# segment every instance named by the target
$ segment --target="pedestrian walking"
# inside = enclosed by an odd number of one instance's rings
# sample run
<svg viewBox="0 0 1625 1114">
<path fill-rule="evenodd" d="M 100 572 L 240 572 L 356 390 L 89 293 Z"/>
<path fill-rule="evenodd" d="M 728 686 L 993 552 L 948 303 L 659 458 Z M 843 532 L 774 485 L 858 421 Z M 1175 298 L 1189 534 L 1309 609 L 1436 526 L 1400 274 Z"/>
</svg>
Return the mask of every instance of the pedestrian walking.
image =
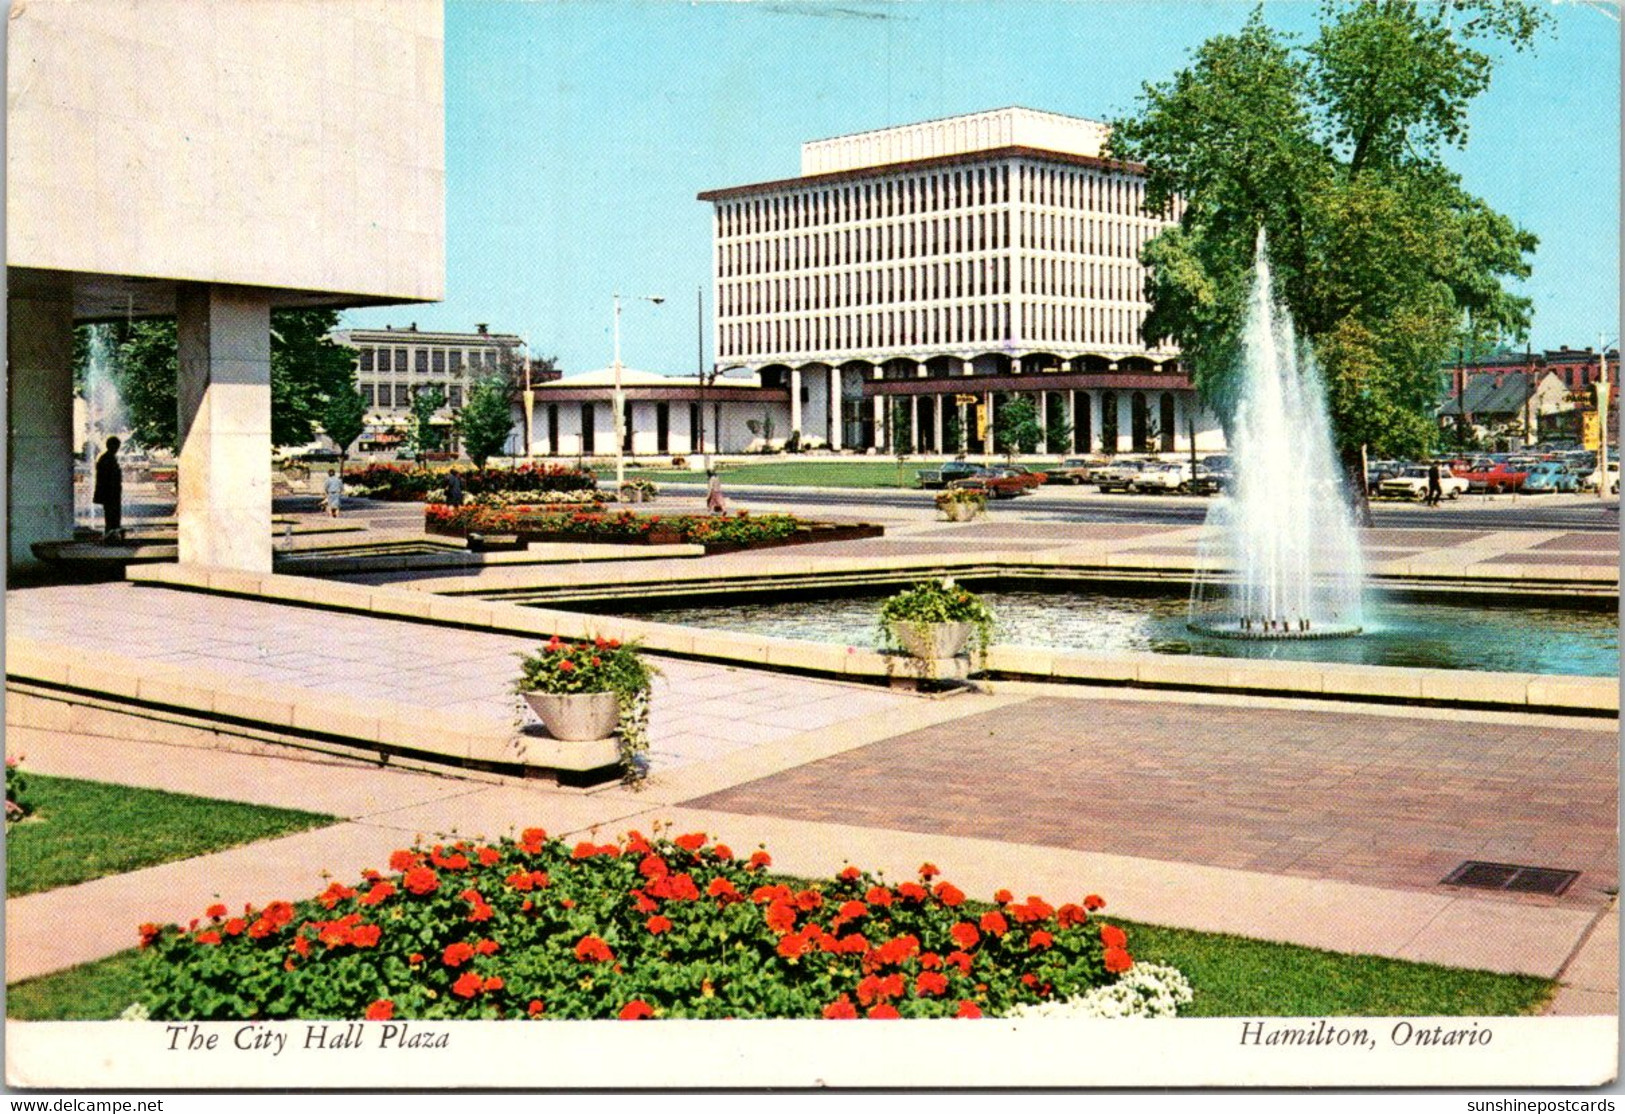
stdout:
<svg viewBox="0 0 1625 1114">
<path fill-rule="evenodd" d="M 335 518 L 339 516 L 341 505 L 343 489 L 343 480 L 339 472 L 335 471 L 329 474 L 324 484 L 324 505 L 330 516 Z"/>
<path fill-rule="evenodd" d="M 93 503 L 102 507 L 104 522 L 104 541 L 122 540 L 122 470 L 117 456 L 121 443 L 117 436 L 111 436 L 107 439 L 105 452 L 98 457 L 95 465 L 94 484 L 92 498 Z"/>
<path fill-rule="evenodd" d="M 1426 505 L 1436 507 L 1440 505 L 1442 497 L 1442 485 L 1440 465 L 1435 461 L 1430 464 L 1428 471 Z"/>
<path fill-rule="evenodd" d="M 713 470 L 708 473 L 708 484 L 706 504 L 709 514 L 718 515 L 726 514 L 726 501 L 722 492 L 720 477 L 717 471 Z"/>
</svg>

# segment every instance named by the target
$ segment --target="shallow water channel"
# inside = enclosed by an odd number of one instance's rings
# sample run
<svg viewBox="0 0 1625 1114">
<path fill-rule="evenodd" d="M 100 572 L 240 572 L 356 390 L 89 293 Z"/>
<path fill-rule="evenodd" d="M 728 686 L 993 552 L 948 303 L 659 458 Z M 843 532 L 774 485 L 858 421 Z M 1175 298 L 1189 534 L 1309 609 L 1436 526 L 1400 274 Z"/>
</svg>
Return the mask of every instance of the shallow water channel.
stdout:
<svg viewBox="0 0 1625 1114">
<path fill-rule="evenodd" d="M 1118 586 L 1102 590 L 1069 586 L 1005 587 L 973 585 L 998 615 L 995 643 L 1102 652 L 1129 651 L 1507 672 L 1615 676 L 1619 667 L 1617 610 L 1610 608 L 1515 606 L 1479 598 L 1421 601 L 1370 593 L 1365 606 L 1366 630 L 1360 636 L 1322 641 L 1246 642 L 1203 637 L 1186 630 L 1188 598 L 1183 594 L 1126 595 Z M 766 597 L 741 603 L 737 594 L 712 604 L 685 598 L 683 606 L 626 608 L 623 604 L 592 604 L 589 610 L 681 625 L 867 647 L 880 642 L 875 617 L 886 590 L 830 596 Z"/>
</svg>

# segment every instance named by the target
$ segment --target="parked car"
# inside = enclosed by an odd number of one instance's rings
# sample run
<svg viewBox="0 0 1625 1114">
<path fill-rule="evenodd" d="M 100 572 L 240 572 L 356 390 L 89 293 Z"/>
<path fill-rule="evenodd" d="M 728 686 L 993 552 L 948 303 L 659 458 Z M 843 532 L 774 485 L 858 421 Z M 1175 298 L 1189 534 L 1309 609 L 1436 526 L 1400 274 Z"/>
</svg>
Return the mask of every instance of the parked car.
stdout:
<svg viewBox="0 0 1625 1114">
<path fill-rule="evenodd" d="M 1366 477 L 1366 482 L 1368 494 L 1373 495 L 1379 494 L 1380 485 L 1384 481 L 1399 474 L 1405 466 L 1403 462 L 1388 460 L 1368 461 Z"/>
<path fill-rule="evenodd" d="M 1575 492 L 1579 489 L 1578 479 L 1563 462 L 1555 461 L 1547 461 L 1535 465 L 1526 477 L 1521 489 L 1525 494 Z"/>
<path fill-rule="evenodd" d="M 1496 462 L 1479 460 L 1461 477 L 1468 481 L 1470 491 L 1481 491 L 1493 494 L 1516 492 L 1520 490 L 1528 474 L 1527 468 L 1521 469 L 1513 467 L 1510 462 Z"/>
<path fill-rule="evenodd" d="M 1140 460 L 1116 460 L 1096 470 L 1091 474 L 1091 480 L 1100 491 L 1121 490 L 1128 491 L 1135 477 L 1147 462 Z"/>
<path fill-rule="evenodd" d="M 947 487 L 953 480 L 966 478 L 982 470 L 980 465 L 964 461 L 949 461 L 937 469 L 918 470 L 916 478 L 917 486 L 928 489 Z"/>
<path fill-rule="evenodd" d="M 1047 472 L 1049 482 L 1078 485 L 1090 482 L 1093 470 L 1104 465 L 1108 458 L 1095 456 L 1068 458 Z"/>
<path fill-rule="evenodd" d="M 1378 494 L 1384 497 L 1395 498 L 1425 499 L 1428 492 L 1429 466 L 1412 465 L 1404 468 L 1396 475 L 1383 480 L 1379 485 Z M 1455 499 L 1468 491 L 1468 482 L 1455 474 L 1448 465 L 1440 466 L 1440 485 L 1442 498 Z"/>
<path fill-rule="evenodd" d="M 335 463 L 341 461 L 341 453 L 337 450 L 321 448 L 302 450 L 294 453 L 291 458 L 306 464 L 315 463 Z"/>
<path fill-rule="evenodd" d="M 1029 485 L 1025 478 L 1005 473 L 998 469 L 978 468 L 973 474 L 953 479 L 946 486 L 951 489 L 965 489 L 980 490 L 986 493 L 989 498 L 1014 498 L 1028 491 Z"/>
<path fill-rule="evenodd" d="M 1130 480 L 1128 490 L 1132 492 L 1188 492 L 1191 487 L 1192 472 L 1189 463 L 1150 462 L 1139 470 Z"/>
<path fill-rule="evenodd" d="M 1046 472 L 1034 471 L 1024 466 L 1015 464 L 994 466 L 993 470 L 1007 476 L 1011 476 L 1022 480 L 1026 486 L 1025 493 L 1031 493 L 1048 481 L 1048 476 Z"/>
</svg>

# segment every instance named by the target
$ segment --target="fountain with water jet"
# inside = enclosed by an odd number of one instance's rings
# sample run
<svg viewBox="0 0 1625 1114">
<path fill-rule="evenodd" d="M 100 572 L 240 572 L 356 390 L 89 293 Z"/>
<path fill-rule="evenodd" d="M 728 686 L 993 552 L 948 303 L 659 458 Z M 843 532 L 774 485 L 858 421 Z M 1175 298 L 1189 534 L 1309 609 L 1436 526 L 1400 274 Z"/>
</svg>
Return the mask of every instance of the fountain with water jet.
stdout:
<svg viewBox="0 0 1625 1114">
<path fill-rule="evenodd" d="M 1360 633 L 1363 565 L 1358 534 L 1345 494 L 1330 429 L 1324 386 L 1311 354 L 1297 340 L 1290 316 L 1275 299 L 1264 232 L 1260 230 L 1243 339 L 1241 377 L 1230 438 L 1233 478 L 1229 491 L 1212 505 L 1205 524 L 1201 567 L 1229 569 L 1229 577 L 1198 576 L 1193 588 L 1188 626 L 1193 632 L 1221 638 L 1256 640 L 1331 638 Z"/>
</svg>

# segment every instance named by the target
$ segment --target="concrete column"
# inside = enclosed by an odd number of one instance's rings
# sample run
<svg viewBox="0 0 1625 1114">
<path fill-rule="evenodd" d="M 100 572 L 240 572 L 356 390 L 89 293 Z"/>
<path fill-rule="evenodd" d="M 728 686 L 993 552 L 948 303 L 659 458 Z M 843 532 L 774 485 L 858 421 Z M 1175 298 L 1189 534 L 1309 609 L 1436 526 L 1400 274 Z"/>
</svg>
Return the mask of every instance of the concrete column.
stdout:
<svg viewBox="0 0 1625 1114">
<path fill-rule="evenodd" d="M 177 286 L 179 478 L 179 558 L 182 563 L 215 566 L 253 572 L 272 571 L 270 468 L 270 308 L 268 298 L 257 292 L 203 283 L 184 283 Z"/>
<path fill-rule="evenodd" d="M 834 450 L 842 449 L 843 399 L 842 373 L 840 367 L 830 367 L 828 380 L 829 386 L 827 402 L 829 421 L 829 446 Z"/>
<path fill-rule="evenodd" d="M 6 525 L 9 567 L 24 568 L 38 565 L 30 547 L 35 542 L 72 539 L 74 527 L 74 458 L 73 319 L 71 292 L 66 283 L 47 283 L 38 288 L 14 289 L 8 295 L 7 353 L 8 367 L 6 467 L 7 473 Z"/>
<path fill-rule="evenodd" d="M 953 404 L 954 395 L 945 393 L 936 397 L 933 407 L 933 417 L 934 427 L 932 444 L 935 452 L 940 454 L 944 452 L 944 411 L 946 406 Z"/>
<path fill-rule="evenodd" d="M 801 397 L 802 377 L 800 368 L 792 368 L 790 374 L 790 418 L 791 430 L 798 435 L 802 432 L 802 402 Z"/>
<path fill-rule="evenodd" d="M 1038 418 L 1041 429 L 1040 445 L 1042 446 L 1042 452 L 1047 453 L 1054 451 L 1048 440 L 1049 419 L 1051 402 L 1051 391 L 1039 391 L 1039 399 Z"/>
<path fill-rule="evenodd" d="M 991 458 L 997 451 L 995 442 L 994 421 L 995 417 L 994 404 L 994 396 L 992 392 L 985 392 L 983 400 L 983 412 L 986 416 L 986 435 L 984 441 L 984 456 Z"/>
<path fill-rule="evenodd" d="M 1119 391 L 1116 398 L 1117 412 L 1117 452 L 1133 452 L 1132 391 Z"/>
<path fill-rule="evenodd" d="M 886 421 L 887 411 L 884 397 L 876 395 L 872 400 L 872 411 L 875 430 L 874 446 L 877 450 L 884 451 L 889 445 L 889 432 Z M 883 369 L 877 366 L 873 370 L 873 379 L 877 381 L 883 379 Z"/>
</svg>

